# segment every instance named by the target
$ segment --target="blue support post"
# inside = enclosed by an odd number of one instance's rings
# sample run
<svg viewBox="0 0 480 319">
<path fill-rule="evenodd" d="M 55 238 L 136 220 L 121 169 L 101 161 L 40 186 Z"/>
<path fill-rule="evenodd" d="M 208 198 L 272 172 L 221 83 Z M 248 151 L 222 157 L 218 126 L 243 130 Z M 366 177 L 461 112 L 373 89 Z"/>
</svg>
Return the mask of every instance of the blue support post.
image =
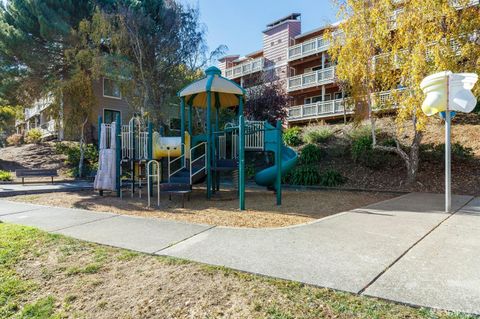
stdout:
<svg viewBox="0 0 480 319">
<path fill-rule="evenodd" d="M 212 194 L 212 176 L 211 172 L 212 152 L 212 139 L 211 116 L 211 92 L 207 90 L 207 108 L 206 112 L 207 134 L 207 152 L 206 160 L 207 182 L 207 198 L 210 199 Z"/>
<path fill-rule="evenodd" d="M 115 135 L 116 133 L 116 185 L 117 195 L 119 198 L 120 194 L 120 181 L 121 175 L 120 177 L 121 166 L 120 168 L 121 162 L 122 141 L 121 138 L 121 128 L 122 122 L 121 124 L 120 114 L 117 114 L 116 117 L 116 127 L 115 125 L 116 130 Z"/>
<path fill-rule="evenodd" d="M 277 205 L 281 205 L 282 197 L 281 181 L 282 177 L 282 148 L 283 144 L 282 139 L 282 125 L 281 121 L 278 120 L 276 124 L 277 136 L 277 149 L 276 153 L 275 164 L 277 168 L 276 187 L 276 201 Z"/>
<path fill-rule="evenodd" d="M 245 122 L 244 117 L 242 114 L 239 118 L 239 208 L 241 211 L 245 210 Z"/>
</svg>

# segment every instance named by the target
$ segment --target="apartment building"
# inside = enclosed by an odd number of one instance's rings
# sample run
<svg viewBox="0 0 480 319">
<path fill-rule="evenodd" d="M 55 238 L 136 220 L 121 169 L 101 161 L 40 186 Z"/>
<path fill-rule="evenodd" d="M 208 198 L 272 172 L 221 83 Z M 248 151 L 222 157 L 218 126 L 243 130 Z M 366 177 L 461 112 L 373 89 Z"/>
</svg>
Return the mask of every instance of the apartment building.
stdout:
<svg viewBox="0 0 480 319">
<path fill-rule="evenodd" d="M 65 128 L 65 124 L 61 125 L 63 118 L 67 118 L 69 111 L 74 106 L 64 105 L 63 114 L 57 114 L 60 112 L 59 107 L 55 107 L 55 99 L 53 95 L 49 94 L 43 98 L 35 101 L 31 107 L 25 109 L 24 120 L 17 120 L 16 127 L 17 133 L 26 134 L 29 130 L 36 129 L 40 130 L 44 139 L 69 139 L 69 132 L 73 128 Z M 122 97 L 119 86 L 113 81 L 107 78 L 103 78 L 92 83 L 95 96 L 97 103 L 89 119 L 89 126 L 87 129 L 87 140 L 96 140 L 97 136 L 98 116 L 102 116 L 104 122 L 109 123 L 114 122 L 118 113 L 123 121 L 127 120 L 132 116 L 132 112 L 128 104 Z"/>
<path fill-rule="evenodd" d="M 336 32 L 339 23 L 335 23 L 302 33 L 300 14 L 294 13 L 269 24 L 263 32 L 263 46 L 260 50 L 244 56 L 230 55 L 219 60 L 219 67 L 225 77 L 235 81 L 246 88 L 259 84 L 265 74 L 269 77 L 273 76 L 281 82 L 290 99 L 290 103 L 287 120 L 289 125 L 299 125 L 318 120 L 332 120 L 344 118 L 353 113 L 352 107 L 345 103 L 345 96 L 336 80 L 335 71 L 335 64 L 331 59 L 328 53 L 330 43 L 326 36 L 327 31 Z M 376 92 L 376 100 L 379 105 L 383 105 L 391 96 L 391 91 Z M 391 28 L 395 29 L 397 15 L 403 10 L 400 6 L 391 17 Z M 479 0 L 470 0 L 466 6 L 479 6 Z M 454 7 L 459 11 L 465 7 L 454 3 Z M 406 89 L 400 86 L 396 90 Z M 399 5 L 402 0 L 395 0 Z"/>
<path fill-rule="evenodd" d="M 290 102 L 288 124 L 298 124 L 307 123 L 313 120 L 323 119 L 327 120 L 343 117 L 351 111 L 344 109 L 343 95 L 339 86 L 335 80 L 335 66 L 328 55 L 329 43 L 325 36 L 326 30 L 335 30 L 336 24 L 328 25 L 303 33 L 299 13 L 294 13 L 269 24 L 263 32 L 263 49 L 242 57 L 235 55 L 226 56 L 219 60 L 219 66 L 224 76 L 235 81 L 246 88 L 257 84 L 254 79 L 262 78 L 259 74 L 267 74 L 267 76 L 273 76 L 281 82 L 290 98 Z"/>
</svg>

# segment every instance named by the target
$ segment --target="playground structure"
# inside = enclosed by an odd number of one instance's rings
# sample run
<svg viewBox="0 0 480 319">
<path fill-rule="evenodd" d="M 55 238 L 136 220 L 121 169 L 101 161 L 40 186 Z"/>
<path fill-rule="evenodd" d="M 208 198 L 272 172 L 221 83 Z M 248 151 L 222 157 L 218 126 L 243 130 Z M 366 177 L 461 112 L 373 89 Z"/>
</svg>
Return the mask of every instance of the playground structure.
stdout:
<svg viewBox="0 0 480 319">
<path fill-rule="evenodd" d="M 281 185 L 282 176 L 290 171 L 296 164 L 298 156 L 294 150 L 284 145 L 282 139 L 282 126 L 279 120 L 274 127 L 266 121 L 248 121 L 243 117 L 244 89 L 234 82 L 222 77 L 219 69 L 212 67 L 207 69 L 205 77 L 187 86 L 178 93 L 181 102 L 180 109 L 180 137 L 166 137 L 153 130 L 153 123 L 143 121 L 140 116 L 134 116 L 126 125 L 111 125 L 115 130 L 104 130 L 116 136 L 116 160 L 115 189 L 121 198 L 125 188 L 129 188 L 132 198 L 137 191 L 142 197 L 142 189 L 146 186 L 149 206 L 152 195 L 156 193 L 157 199 L 156 203 L 160 206 L 160 194 L 189 196 L 193 185 L 206 181 L 206 195 L 209 200 L 220 188 L 220 174 L 230 173 L 238 189 L 239 205 L 240 210 L 245 210 L 245 152 L 271 152 L 275 155 L 274 165 L 262 170 L 255 175 L 255 183 L 275 190 L 277 205 L 281 205 L 282 196 Z M 193 128 L 193 108 L 202 108 L 205 115 L 206 133 L 194 135 Z M 237 108 L 236 117 L 222 129 L 218 126 L 221 108 Z M 116 123 L 120 123 L 120 116 L 116 116 Z M 98 125 L 104 125 L 100 116 Z"/>
</svg>

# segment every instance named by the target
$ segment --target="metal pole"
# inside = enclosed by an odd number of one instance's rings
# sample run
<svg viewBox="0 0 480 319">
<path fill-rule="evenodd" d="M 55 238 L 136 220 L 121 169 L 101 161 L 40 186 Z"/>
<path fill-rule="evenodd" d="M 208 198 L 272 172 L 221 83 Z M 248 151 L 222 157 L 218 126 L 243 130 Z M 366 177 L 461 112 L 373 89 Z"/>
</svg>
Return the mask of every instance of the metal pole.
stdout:
<svg viewBox="0 0 480 319">
<path fill-rule="evenodd" d="M 450 74 L 447 78 L 447 106 L 445 114 L 445 212 L 451 212 L 451 116 L 449 108 L 450 96 Z"/>
</svg>

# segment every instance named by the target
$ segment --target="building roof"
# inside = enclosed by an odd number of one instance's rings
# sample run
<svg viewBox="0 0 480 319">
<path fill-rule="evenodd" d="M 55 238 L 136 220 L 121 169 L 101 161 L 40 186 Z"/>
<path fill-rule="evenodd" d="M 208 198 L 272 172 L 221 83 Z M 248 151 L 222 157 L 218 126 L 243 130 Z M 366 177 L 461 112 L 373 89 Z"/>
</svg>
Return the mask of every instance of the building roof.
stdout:
<svg viewBox="0 0 480 319">
<path fill-rule="evenodd" d="M 229 58 L 236 59 L 237 59 L 241 56 L 239 55 L 229 55 L 222 57 L 219 59 L 217 60 L 221 62 Z"/>
<path fill-rule="evenodd" d="M 320 32 L 331 28 L 335 28 L 343 21 L 339 21 L 334 23 L 325 25 L 314 29 L 304 33 L 295 36 L 295 39 L 300 39 L 306 37 L 315 33 Z"/>
<path fill-rule="evenodd" d="M 292 13 L 271 23 L 267 25 L 267 28 L 271 28 L 275 26 L 279 25 L 284 22 L 286 21 L 293 20 L 298 20 L 296 19 L 302 15 L 299 13 Z"/>
</svg>

